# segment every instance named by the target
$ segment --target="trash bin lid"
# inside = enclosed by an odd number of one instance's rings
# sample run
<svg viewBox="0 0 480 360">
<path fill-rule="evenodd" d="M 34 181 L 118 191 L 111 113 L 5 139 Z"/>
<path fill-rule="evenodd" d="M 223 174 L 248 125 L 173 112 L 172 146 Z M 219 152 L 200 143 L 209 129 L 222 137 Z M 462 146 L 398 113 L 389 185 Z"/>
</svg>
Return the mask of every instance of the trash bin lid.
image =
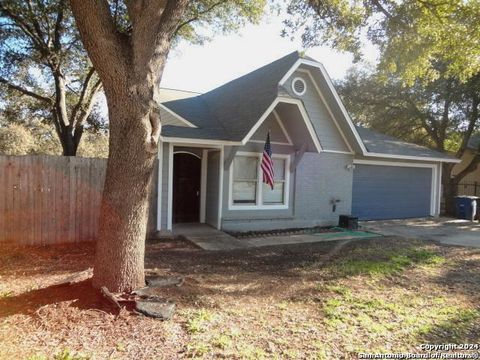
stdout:
<svg viewBox="0 0 480 360">
<path fill-rule="evenodd" d="M 480 199 L 480 197 L 476 196 L 458 195 L 460 196 L 455 196 L 455 198 L 466 199 L 476 200 Z"/>
</svg>

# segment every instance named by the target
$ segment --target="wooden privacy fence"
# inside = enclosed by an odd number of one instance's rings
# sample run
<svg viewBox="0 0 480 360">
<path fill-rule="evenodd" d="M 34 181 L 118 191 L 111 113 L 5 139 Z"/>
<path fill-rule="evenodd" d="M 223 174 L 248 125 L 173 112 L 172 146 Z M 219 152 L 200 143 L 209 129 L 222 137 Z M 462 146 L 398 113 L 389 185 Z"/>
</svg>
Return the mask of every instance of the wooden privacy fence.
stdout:
<svg viewBox="0 0 480 360">
<path fill-rule="evenodd" d="M 458 184 L 458 194 L 461 195 L 476 196 L 480 196 L 480 183 L 478 182 L 462 182 Z"/>
<path fill-rule="evenodd" d="M 0 242 L 12 242 L 29 245 L 52 244 L 94 240 L 97 234 L 99 210 L 106 168 L 106 159 L 37 155 L 32 156 L 0 156 Z"/>
</svg>

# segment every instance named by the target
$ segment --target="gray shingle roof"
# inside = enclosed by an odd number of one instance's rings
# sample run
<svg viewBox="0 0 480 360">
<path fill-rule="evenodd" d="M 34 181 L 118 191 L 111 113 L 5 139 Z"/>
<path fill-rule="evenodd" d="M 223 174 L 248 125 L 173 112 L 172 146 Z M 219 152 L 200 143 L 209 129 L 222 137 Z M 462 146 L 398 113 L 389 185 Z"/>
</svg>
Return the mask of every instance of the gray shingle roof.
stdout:
<svg viewBox="0 0 480 360">
<path fill-rule="evenodd" d="M 446 159 L 456 159 L 453 156 L 418 145 L 406 142 L 401 140 L 375 131 L 367 128 L 356 126 L 356 128 L 365 146 L 369 152 L 385 154 L 409 156 L 427 157 L 431 158 Z"/>
<path fill-rule="evenodd" d="M 472 149 L 470 150 L 480 151 L 480 134 L 478 135 L 471 136 L 471 137 L 467 145 L 467 148 Z"/>
<path fill-rule="evenodd" d="M 164 105 L 202 130 L 197 132 L 188 132 L 192 137 L 199 136 L 203 138 L 213 138 L 225 140 L 241 141 L 273 102 L 278 94 L 278 84 L 282 78 L 300 57 L 299 52 L 294 52 L 254 71 L 201 95 L 179 100 L 164 102 Z M 172 136 L 167 134 L 171 133 L 180 134 L 183 130 L 164 127 L 163 135 Z"/>
<path fill-rule="evenodd" d="M 163 105 L 198 127 L 192 128 L 170 125 L 162 126 L 162 136 L 196 139 L 235 141 L 239 142 L 244 138 L 278 96 L 288 96 L 288 92 L 282 87 L 278 85 L 280 81 L 301 56 L 298 52 L 293 52 L 271 63 L 206 93 L 195 96 L 162 102 Z M 414 144 L 408 143 L 392 137 L 365 128 L 357 127 L 358 132 L 365 146 L 369 152 L 397 155 L 425 157 L 443 159 L 455 159 L 454 157 Z M 307 57 L 302 57 L 309 60 L 316 61 Z"/>
</svg>

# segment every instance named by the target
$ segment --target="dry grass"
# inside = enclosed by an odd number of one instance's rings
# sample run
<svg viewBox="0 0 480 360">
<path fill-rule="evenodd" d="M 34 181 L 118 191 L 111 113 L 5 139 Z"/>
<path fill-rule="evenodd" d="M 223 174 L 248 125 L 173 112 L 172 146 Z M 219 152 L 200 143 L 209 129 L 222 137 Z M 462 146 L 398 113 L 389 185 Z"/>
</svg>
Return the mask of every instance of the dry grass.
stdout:
<svg viewBox="0 0 480 360">
<path fill-rule="evenodd" d="M 178 358 L 303 359 L 355 359 L 358 352 L 420 351 L 417 347 L 420 343 L 478 342 L 480 338 L 480 271 L 480 251 L 392 238 L 383 238 L 348 243 L 343 246 L 325 243 L 276 247 L 226 253 L 209 253 L 178 243 L 152 243 L 147 246 L 147 268 L 156 268 L 167 274 L 185 276 L 184 286 L 162 289 L 161 294 L 177 303 L 177 312 L 172 320 L 164 322 L 123 312 L 116 317 L 101 303 L 87 281 L 68 286 L 54 286 L 61 279 L 91 267 L 94 249 L 89 245 L 25 248 L 0 246 L 0 359 L 174 359 Z"/>
</svg>

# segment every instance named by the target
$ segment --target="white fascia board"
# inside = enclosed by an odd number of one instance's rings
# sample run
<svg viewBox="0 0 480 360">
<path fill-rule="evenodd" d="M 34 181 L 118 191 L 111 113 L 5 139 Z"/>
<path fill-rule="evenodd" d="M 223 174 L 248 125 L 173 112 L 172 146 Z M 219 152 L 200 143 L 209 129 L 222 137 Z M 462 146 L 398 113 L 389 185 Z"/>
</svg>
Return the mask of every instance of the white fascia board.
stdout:
<svg viewBox="0 0 480 360">
<path fill-rule="evenodd" d="M 450 159 L 442 158 L 428 157 L 410 156 L 404 155 L 390 154 L 380 153 L 368 152 L 363 156 L 369 157 L 382 158 L 395 159 L 406 160 L 421 161 L 434 162 L 459 163 L 462 161 L 458 159 Z"/>
<path fill-rule="evenodd" d="M 237 141 L 219 140 L 201 139 L 189 138 L 173 137 L 169 137 L 161 136 L 160 138 L 162 142 L 173 143 L 180 145 L 181 143 L 182 145 L 195 146 L 202 145 L 203 147 L 207 146 L 213 146 L 218 147 L 226 145 L 227 146 L 239 146 L 243 145 L 242 142 Z"/>
<path fill-rule="evenodd" d="M 300 113 L 309 133 L 311 138 L 314 143 L 316 149 L 319 153 L 323 151 L 310 119 L 303 104 L 301 100 L 297 99 L 290 98 L 284 97 L 277 97 L 267 109 L 257 122 L 251 129 L 244 138 L 241 143 L 241 145 L 245 145 L 250 139 L 253 135 L 258 129 L 268 116 L 275 108 L 277 104 L 282 103 L 296 104 L 299 109 Z"/>
<path fill-rule="evenodd" d="M 185 123 L 188 127 L 196 128 L 198 127 L 194 125 L 190 122 L 173 111 L 161 103 L 159 103 L 159 107 L 163 109 L 175 117 L 179 120 Z"/>
<path fill-rule="evenodd" d="M 376 160 L 358 159 L 354 159 L 353 164 L 373 165 L 386 166 L 408 167 L 430 168 L 435 168 L 437 164 L 427 163 L 423 163 L 401 162 L 396 162 L 385 160 Z"/>
</svg>

